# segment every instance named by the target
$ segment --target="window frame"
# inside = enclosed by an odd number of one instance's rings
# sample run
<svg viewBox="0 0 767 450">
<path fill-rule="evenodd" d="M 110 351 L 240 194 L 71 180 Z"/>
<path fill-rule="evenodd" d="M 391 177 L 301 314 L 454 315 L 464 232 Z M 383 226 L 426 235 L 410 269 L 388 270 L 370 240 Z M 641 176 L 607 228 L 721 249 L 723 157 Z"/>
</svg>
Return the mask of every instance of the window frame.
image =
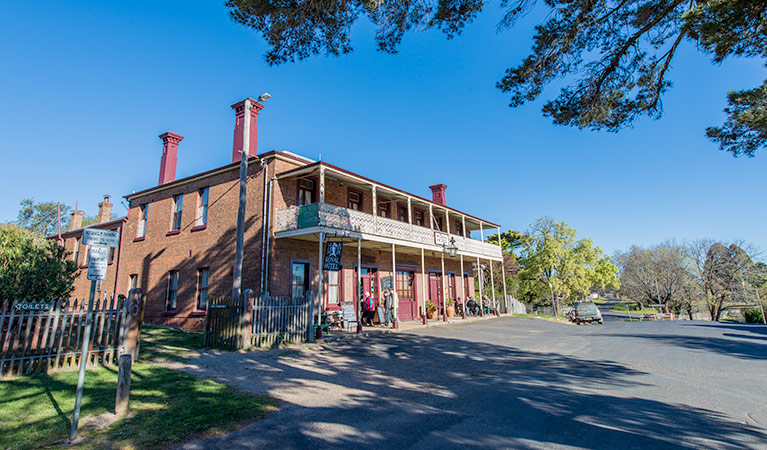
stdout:
<svg viewBox="0 0 767 450">
<path fill-rule="evenodd" d="M 391 200 L 384 198 L 379 197 L 377 200 L 378 202 L 376 213 L 378 217 L 391 218 Z M 386 214 L 382 214 L 383 211 Z"/>
<path fill-rule="evenodd" d="M 414 208 L 413 211 L 413 224 L 418 226 L 425 227 L 425 222 L 426 212 L 423 210 Z M 420 214 L 420 224 L 418 218 Z"/>
<path fill-rule="evenodd" d="M 138 287 L 138 274 L 129 274 L 129 280 L 128 291 L 129 291 Z"/>
<path fill-rule="evenodd" d="M 209 267 L 202 267 L 197 269 L 197 283 L 195 299 L 196 310 L 201 311 L 206 311 L 209 298 L 208 294 L 209 286 L 209 282 L 210 272 Z M 204 291 L 205 301 L 205 305 L 201 307 L 201 299 Z M 204 280 L 204 288 L 203 285 L 203 275 L 205 275 Z"/>
<path fill-rule="evenodd" d="M 206 226 L 208 221 L 208 217 L 209 197 L 210 193 L 209 190 L 209 186 L 198 189 L 198 201 L 196 223 L 195 221 L 196 226 Z"/>
<path fill-rule="evenodd" d="M 170 231 L 180 231 L 181 229 L 182 218 L 183 210 L 183 193 L 180 193 L 172 196 L 172 203 L 171 226 Z"/>
<path fill-rule="evenodd" d="M 396 205 L 396 218 L 397 220 L 402 222 L 407 223 L 409 222 L 408 217 L 408 211 L 407 204 L 405 204 L 397 202 Z M 404 216 L 401 216 L 402 211 L 404 211 Z"/>
<path fill-rule="evenodd" d="M 325 307 L 329 310 L 341 310 L 341 304 L 344 300 L 344 266 L 341 262 L 339 271 L 333 271 L 323 270 L 324 296 Z M 330 303 L 329 287 L 331 286 L 329 276 L 330 272 L 334 272 L 338 273 L 338 282 L 336 286 L 338 287 L 338 303 Z"/>
<path fill-rule="evenodd" d="M 179 271 L 175 270 L 167 271 L 168 277 L 166 299 L 165 312 L 175 312 L 177 308 L 178 304 L 178 295 L 179 275 Z M 173 289 L 174 274 L 175 276 L 175 289 Z M 174 293 L 171 303 L 171 293 Z"/>
<path fill-rule="evenodd" d="M 146 235 L 146 229 L 148 214 L 148 202 L 143 204 L 139 205 L 139 222 L 137 230 L 137 238 L 144 238 Z"/>
<path fill-rule="evenodd" d="M 363 193 L 356 189 L 351 188 L 347 188 L 347 209 L 358 211 L 362 211 L 364 203 L 363 200 Z M 358 200 L 357 204 L 358 208 L 353 208 L 352 205 L 353 203 L 351 198 L 352 194 L 358 196 Z"/>
<path fill-rule="evenodd" d="M 302 177 L 296 179 L 296 206 L 305 206 L 311 204 L 317 203 L 317 188 L 318 182 L 315 177 Z M 311 203 L 302 203 L 302 192 L 306 192 L 306 189 L 302 188 L 301 183 L 303 181 L 312 182 L 312 188 L 309 192 L 311 193 Z"/>
<path fill-rule="evenodd" d="M 399 300 L 406 300 L 415 301 L 417 292 L 416 285 L 416 271 L 411 269 L 403 270 L 404 269 L 399 269 L 395 271 L 395 290 Z M 407 279 L 402 278 L 403 281 L 409 283 L 409 287 L 410 293 L 408 296 L 403 296 L 402 293 L 407 291 L 400 289 L 401 274 L 407 274 Z"/>
<path fill-rule="evenodd" d="M 79 262 L 81 250 L 81 237 L 76 237 L 75 240 L 73 256 L 73 262 L 75 262 L 79 266 Z"/>
<path fill-rule="evenodd" d="M 291 259 L 288 269 L 289 271 L 289 278 L 290 282 L 289 287 L 289 293 L 290 297 L 294 297 L 293 290 L 294 283 L 293 270 L 294 265 L 299 264 L 303 264 L 307 268 L 305 274 L 306 281 L 305 281 L 304 285 L 305 292 L 311 290 L 312 282 L 312 264 L 311 260 L 301 259 Z"/>
</svg>

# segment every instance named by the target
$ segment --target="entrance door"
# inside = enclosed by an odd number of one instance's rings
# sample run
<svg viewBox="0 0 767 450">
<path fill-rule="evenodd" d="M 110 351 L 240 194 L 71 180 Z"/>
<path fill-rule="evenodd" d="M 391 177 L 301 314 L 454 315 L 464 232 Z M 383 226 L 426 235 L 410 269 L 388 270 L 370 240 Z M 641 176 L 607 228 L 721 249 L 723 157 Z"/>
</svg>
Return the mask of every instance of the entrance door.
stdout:
<svg viewBox="0 0 767 450">
<path fill-rule="evenodd" d="M 415 294 L 416 290 L 415 281 L 415 271 L 397 271 L 395 287 L 399 301 L 398 308 L 398 319 L 402 321 L 414 320 L 417 317 L 416 312 L 417 307 Z"/>
<path fill-rule="evenodd" d="M 363 267 L 360 272 L 361 272 L 361 281 L 360 285 L 361 290 L 360 295 L 360 299 L 364 301 L 364 293 L 368 292 L 372 295 L 374 303 L 377 307 L 378 303 L 378 292 L 377 268 L 367 268 Z"/>
<path fill-rule="evenodd" d="M 442 284 L 441 273 L 435 272 L 429 272 L 429 298 L 435 305 L 440 313 L 442 312 L 443 294 L 443 289 Z"/>
</svg>

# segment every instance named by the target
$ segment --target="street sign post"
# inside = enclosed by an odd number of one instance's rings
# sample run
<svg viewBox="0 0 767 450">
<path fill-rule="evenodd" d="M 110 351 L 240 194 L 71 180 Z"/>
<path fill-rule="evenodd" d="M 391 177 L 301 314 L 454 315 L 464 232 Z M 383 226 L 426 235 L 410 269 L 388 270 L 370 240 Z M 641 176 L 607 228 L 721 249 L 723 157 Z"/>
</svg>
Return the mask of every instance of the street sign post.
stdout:
<svg viewBox="0 0 767 450">
<path fill-rule="evenodd" d="M 108 261 L 109 247 L 92 245 L 89 249 L 89 259 L 88 264 L 87 279 L 92 281 L 92 282 L 104 280 L 106 276 Z"/>
<path fill-rule="evenodd" d="M 90 228 L 83 230 L 82 245 L 112 247 L 118 247 L 119 243 L 120 233 L 117 231 L 97 229 Z"/>
</svg>

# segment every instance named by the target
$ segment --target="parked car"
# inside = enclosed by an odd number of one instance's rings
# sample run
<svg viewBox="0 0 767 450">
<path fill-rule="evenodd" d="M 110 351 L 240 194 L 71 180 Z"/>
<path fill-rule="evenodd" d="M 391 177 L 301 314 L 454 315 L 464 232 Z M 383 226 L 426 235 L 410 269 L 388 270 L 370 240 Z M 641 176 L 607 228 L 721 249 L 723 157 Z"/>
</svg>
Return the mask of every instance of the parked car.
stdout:
<svg viewBox="0 0 767 450">
<path fill-rule="evenodd" d="M 575 308 L 570 308 L 566 314 L 566 319 L 572 322 L 575 320 Z"/>
<path fill-rule="evenodd" d="M 600 310 L 592 301 L 577 302 L 573 314 L 573 321 L 579 325 L 585 322 L 596 322 L 602 325 L 603 319 Z"/>
</svg>

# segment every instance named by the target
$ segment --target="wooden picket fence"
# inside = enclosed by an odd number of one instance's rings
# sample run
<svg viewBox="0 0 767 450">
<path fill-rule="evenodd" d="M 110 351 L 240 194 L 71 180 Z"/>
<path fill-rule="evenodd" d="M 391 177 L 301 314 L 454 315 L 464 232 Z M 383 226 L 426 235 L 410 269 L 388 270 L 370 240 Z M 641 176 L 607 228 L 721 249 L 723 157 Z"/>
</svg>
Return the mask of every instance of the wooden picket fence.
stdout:
<svg viewBox="0 0 767 450">
<path fill-rule="evenodd" d="M 94 301 L 92 307 L 88 307 L 88 302 L 83 300 L 60 300 L 49 302 L 35 302 L 3 301 L 0 307 L 0 378 L 52 372 L 79 367 L 87 317 L 92 314 L 92 324 L 86 365 L 91 366 L 116 364 L 120 346 L 124 344 L 130 317 L 125 299 L 121 297 Z M 29 304 L 36 304 L 39 309 L 35 309 Z"/>
<path fill-rule="evenodd" d="M 266 295 L 254 297 L 252 316 L 252 327 L 251 344 L 256 347 L 268 347 L 277 346 L 283 343 L 297 343 L 309 341 L 313 338 L 314 325 L 313 321 L 314 317 L 313 311 L 314 299 L 313 293 L 309 291 L 302 297 L 274 297 Z"/>
<path fill-rule="evenodd" d="M 205 346 L 235 350 L 252 346 L 263 347 L 276 346 L 283 343 L 299 343 L 312 339 L 314 330 L 313 317 L 313 292 L 308 292 L 302 297 L 276 297 L 265 294 L 258 296 L 248 295 L 245 302 L 236 301 L 229 297 L 213 299 L 208 304 L 205 327 Z"/>
</svg>

